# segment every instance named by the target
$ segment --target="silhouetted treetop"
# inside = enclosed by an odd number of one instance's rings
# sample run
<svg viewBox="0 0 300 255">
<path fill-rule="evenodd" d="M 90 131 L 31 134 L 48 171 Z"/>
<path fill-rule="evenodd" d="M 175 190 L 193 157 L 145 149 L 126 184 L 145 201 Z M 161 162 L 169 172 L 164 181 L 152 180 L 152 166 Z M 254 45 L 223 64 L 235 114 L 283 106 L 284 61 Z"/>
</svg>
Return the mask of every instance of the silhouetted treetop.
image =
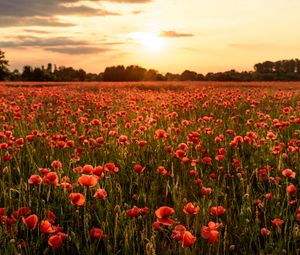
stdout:
<svg viewBox="0 0 300 255">
<path fill-rule="evenodd" d="M 8 60 L 5 59 L 5 54 L 4 52 L 0 50 L 0 81 L 2 81 L 6 79 L 8 76 L 9 78 L 9 72 L 8 65 L 9 67 Z"/>
<path fill-rule="evenodd" d="M 209 72 L 205 75 L 191 70 L 186 70 L 179 74 L 175 74 L 168 72 L 164 75 L 153 69 L 148 70 L 137 65 L 131 65 L 127 66 L 121 65 L 106 67 L 104 71 L 98 74 L 92 73 L 87 73 L 82 69 L 77 70 L 72 67 L 59 66 L 53 65 L 50 63 L 47 64 L 47 68 L 41 67 L 32 67 L 28 65 L 24 65 L 22 73 L 15 69 L 14 71 L 10 72 L 8 68 L 8 62 L 5 58 L 4 52 L 0 51 L 0 80 L 23 81 L 59 81 L 63 82 L 70 81 L 110 81 L 114 82 L 125 81 L 245 81 L 300 81 L 300 60 L 298 59 L 271 61 L 266 61 L 254 64 L 254 71 L 245 71 L 239 72 L 233 69 L 225 72 Z"/>
</svg>

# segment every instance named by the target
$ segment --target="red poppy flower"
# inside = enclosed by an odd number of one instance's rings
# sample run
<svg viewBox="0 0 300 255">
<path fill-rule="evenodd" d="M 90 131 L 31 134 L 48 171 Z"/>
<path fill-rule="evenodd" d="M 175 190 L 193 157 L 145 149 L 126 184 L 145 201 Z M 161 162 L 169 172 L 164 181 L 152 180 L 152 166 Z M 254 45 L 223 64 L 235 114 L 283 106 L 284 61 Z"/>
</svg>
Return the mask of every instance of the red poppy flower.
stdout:
<svg viewBox="0 0 300 255">
<path fill-rule="evenodd" d="M 6 208 L 0 208 L 0 218 L 6 214 Z"/>
<path fill-rule="evenodd" d="M 26 135 L 26 139 L 30 142 L 32 142 L 34 140 L 35 136 L 33 135 Z"/>
<path fill-rule="evenodd" d="M 183 209 L 183 212 L 187 214 L 197 214 L 199 210 L 199 207 L 190 202 L 186 204 Z"/>
<path fill-rule="evenodd" d="M 152 224 L 153 229 L 156 231 L 160 231 L 161 229 L 162 224 L 160 222 L 156 221 Z"/>
<path fill-rule="evenodd" d="M 22 207 L 12 213 L 11 216 L 11 217 L 16 218 L 14 219 L 20 218 L 25 215 L 29 214 L 31 211 L 29 208 L 25 207 Z"/>
<path fill-rule="evenodd" d="M 23 216 L 22 220 L 25 225 L 30 229 L 34 230 L 36 228 L 38 221 L 38 219 L 37 215 L 33 214 L 34 215 L 31 215 L 25 218 Z"/>
<path fill-rule="evenodd" d="M 187 248 L 193 245 L 196 241 L 196 237 L 192 235 L 189 231 L 185 231 L 183 235 L 182 242 L 182 246 L 183 248 Z"/>
<path fill-rule="evenodd" d="M 63 231 L 63 227 L 62 227 L 59 225 L 56 226 L 52 225 L 52 228 L 56 231 L 54 232 L 58 233 L 62 231 Z"/>
<path fill-rule="evenodd" d="M 118 143 L 123 144 L 121 145 L 125 145 L 129 144 L 128 137 L 124 135 L 120 135 L 118 139 Z"/>
<path fill-rule="evenodd" d="M 58 141 L 57 145 L 55 145 L 59 148 L 64 148 L 66 144 L 64 141 Z"/>
<path fill-rule="evenodd" d="M 85 165 L 80 169 L 81 173 L 91 174 L 93 171 L 93 166 L 91 165 Z"/>
<path fill-rule="evenodd" d="M 103 200 L 106 199 L 107 195 L 107 193 L 105 189 L 103 189 L 99 188 L 94 195 L 94 198 L 103 199 Z"/>
<path fill-rule="evenodd" d="M 218 161 L 221 162 L 224 160 L 225 156 L 223 155 L 218 155 L 214 158 Z"/>
<path fill-rule="evenodd" d="M 136 206 L 134 206 L 134 207 L 128 210 L 127 211 L 127 215 L 131 218 L 137 217 L 140 213 L 140 209 Z"/>
<path fill-rule="evenodd" d="M 76 184 L 72 184 L 65 182 L 62 183 L 58 185 L 63 188 L 65 192 L 69 192 L 73 190 L 72 189 L 76 186 Z"/>
<path fill-rule="evenodd" d="M 224 214 L 226 210 L 225 209 L 223 206 L 214 206 L 216 207 L 211 207 L 210 210 L 210 214 L 213 215 L 220 216 Z"/>
<path fill-rule="evenodd" d="M 69 148 L 73 147 L 75 143 L 73 140 L 69 140 L 66 142 L 66 146 Z"/>
<path fill-rule="evenodd" d="M 183 157 L 181 160 L 182 163 L 185 164 L 189 163 L 190 161 L 190 159 L 186 157 Z"/>
<path fill-rule="evenodd" d="M 23 240 L 21 240 L 18 245 L 18 246 L 20 249 L 24 249 L 26 246 L 26 242 Z"/>
<path fill-rule="evenodd" d="M 272 194 L 270 193 L 266 193 L 265 196 L 266 199 L 271 199 L 272 198 Z"/>
<path fill-rule="evenodd" d="M 101 121 L 97 119 L 93 119 L 91 122 L 91 125 L 95 126 L 99 126 L 101 123 Z"/>
<path fill-rule="evenodd" d="M 8 144 L 6 143 L 1 143 L 0 145 L 0 149 L 7 149 L 8 148 Z"/>
<path fill-rule="evenodd" d="M 56 160 L 51 163 L 51 167 L 55 168 L 56 169 L 60 169 L 58 170 L 62 169 L 62 163 L 60 161 Z"/>
<path fill-rule="evenodd" d="M 56 218 L 56 216 L 52 211 L 48 210 L 45 212 L 45 215 L 49 222 L 52 224 L 55 222 Z"/>
<path fill-rule="evenodd" d="M 144 208 L 140 208 L 140 214 L 143 215 L 149 214 L 150 211 L 148 207 L 142 207 Z"/>
<path fill-rule="evenodd" d="M 164 176 L 170 176 L 170 171 L 165 169 L 163 166 L 159 166 L 157 169 L 157 172 Z"/>
<path fill-rule="evenodd" d="M 178 149 L 180 150 L 176 150 L 175 154 L 174 152 L 174 157 L 178 158 L 182 158 L 182 157 L 186 156 L 186 152 L 184 150 Z"/>
<path fill-rule="evenodd" d="M 142 166 L 137 164 L 137 165 L 134 166 L 134 171 L 139 174 L 143 172 L 144 172 L 145 168 L 146 167 L 142 167 Z"/>
<path fill-rule="evenodd" d="M 287 186 L 286 191 L 288 192 L 289 196 L 296 196 L 296 192 L 297 190 L 296 185 L 295 187 L 292 183 L 291 185 Z"/>
<path fill-rule="evenodd" d="M 113 174 L 119 171 L 119 168 L 116 167 L 114 163 L 106 163 L 104 166 L 104 170 L 110 173 L 111 174 Z"/>
<path fill-rule="evenodd" d="M 262 228 L 260 231 L 262 236 L 266 236 L 270 235 L 271 231 L 270 230 L 266 228 Z"/>
<path fill-rule="evenodd" d="M 210 223 L 209 221 L 208 226 L 203 226 L 202 228 L 201 237 L 205 239 L 209 239 L 207 240 L 212 244 L 216 243 L 220 234 L 217 230 L 222 224 L 211 222 Z"/>
<path fill-rule="evenodd" d="M 92 173 L 97 176 L 101 179 L 104 177 L 103 169 L 102 166 L 98 166 L 96 167 L 92 170 Z"/>
<path fill-rule="evenodd" d="M 189 148 L 187 144 L 183 143 L 181 143 L 178 145 L 178 149 L 185 151 Z"/>
<path fill-rule="evenodd" d="M 79 184 L 83 186 L 93 187 L 97 184 L 98 180 L 98 178 L 96 176 L 92 175 L 88 175 L 82 174 L 84 175 L 81 175 L 78 179 Z"/>
<path fill-rule="evenodd" d="M 165 131 L 162 129 L 158 129 L 155 131 L 154 138 L 155 139 L 165 139 L 169 137 L 169 134 Z"/>
<path fill-rule="evenodd" d="M 104 233 L 102 229 L 93 227 L 92 228 L 90 231 L 90 235 L 92 239 L 96 239 L 99 240 L 107 237 Z"/>
<path fill-rule="evenodd" d="M 138 142 L 138 144 L 142 149 L 147 143 L 147 141 L 142 141 Z"/>
<path fill-rule="evenodd" d="M 17 140 L 16 138 L 16 143 L 18 146 L 22 146 L 24 143 L 24 139 L 22 138 L 18 138 Z"/>
<path fill-rule="evenodd" d="M 210 233 L 210 235 L 208 239 L 209 243 L 214 244 L 218 241 L 218 238 L 220 234 L 217 230 L 211 230 Z"/>
<path fill-rule="evenodd" d="M 184 234 L 186 230 L 186 228 L 182 225 L 177 225 L 172 231 L 172 235 L 171 237 L 177 241 L 183 240 L 182 239 Z"/>
<path fill-rule="evenodd" d="M 2 157 L 3 161 L 7 161 L 12 160 L 13 157 L 12 154 L 8 153 L 4 154 Z"/>
<path fill-rule="evenodd" d="M 212 161 L 211 157 L 204 157 L 202 160 L 202 161 L 204 164 L 212 166 Z"/>
<path fill-rule="evenodd" d="M 156 220 L 162 224 L 168 226 L 170 226 L 174 224 L 174 221 L 172 219 L 168 218 L 175 213 L 173 212 L 175 212 L 173 208 L 167 206 L 163 206 L 159 208 L 155 211 L 156 218 L 157 217 L 158 219 Z"/>
<path fill-rule="evenodd" d="M 50 172 L 46 174 L 43 179 L 43 183 L 49 183 L 53 186 L 58 186 L 58 178 L 59 178 L 56 172 Z"/>
<path fill-rule="evenodd" d="M 40 168 L 38 169 L 39 171 L 40 172 L 44 175 L 46 175 L 50 172 L 52 171 L 48 168 Z"/>
<path fill-rule="evenodd" d="M 235 168 L 240 168 L 240 164 L 241 164 L 239 159 L 233 159 L 232 166 Z"/>
<path fill-rule="evenodd" d="M 84 196 L 80 193 L 71 193 L 69 196 L 69 200 L 70 198 L 71 202 L 73 205 L 82 206 L 85 204 L 85 200 Z"/>
<path fill-rule="evenodd" d="M 45 221 L 41 221 L 39 230 L 41 231 L 39 232 L 46 234 L 53 233 L 56 231 L 52 228 L 52 224 L 47 220 L 43 220 Z"/>
<path fill-rule="evenodd" d="M 201 194 L 205 196 L 209 196 L 212 192 L 212 188 L 208 187 L 207 188 L 203 186 L 201 189 Z"/>
<path fill-rule="evenodd" d="M 5 215 L 1 217 L 1 222 L 3 225 L 7 225 L 8 227 L 7 232 L 10 233 L 11 226 L 17 223 L 16 219 L 12 217 L 11 218 Z"/>
<path fill-rule="evenodd" d="M 60 232 L 56 234 L 49 237 L 48 240 L 48 244 L 52 249 L 54 251 L 60 247 L 61 247 L 62 244 L 64 239 L 66 238 L 66 235 Z"/>
<path fill-rule="evenodd" d="M 276 228 L 278 229 L 281 228 L 281 227 L 284 222 L 284 220 L 277 218 L 276 218 L 272 220 L 272 225 Z"/>
<path fill-rule="evenodd" d="M 195 184 L 197 185 L 201 185 L 202 184 L 202 180 L 200 178 L 196 178 L 198 179 L 195 179 Z"/>
<path fill-rule="evenodd" d="M 42 179 L 39 175 L 33 174 L 35 175 L 30 175 L 32 176 L 28 179 L 28 183 L 31 184 L 41 184 L 43 180 Z"/>
<path fill-rule="evenodd" d="M 286 169 L 282 171 L 282 175 L 288 177 L 295 178 L 296 177 L 296 173 L 294 172 L 290 169 Z"/>
<path fill-rule="evenodd" d="M 189 125 L 189 121 L 187 120 L 182 120 L 181 123 L 184 127 L 185 126 Z"/>
</svg>

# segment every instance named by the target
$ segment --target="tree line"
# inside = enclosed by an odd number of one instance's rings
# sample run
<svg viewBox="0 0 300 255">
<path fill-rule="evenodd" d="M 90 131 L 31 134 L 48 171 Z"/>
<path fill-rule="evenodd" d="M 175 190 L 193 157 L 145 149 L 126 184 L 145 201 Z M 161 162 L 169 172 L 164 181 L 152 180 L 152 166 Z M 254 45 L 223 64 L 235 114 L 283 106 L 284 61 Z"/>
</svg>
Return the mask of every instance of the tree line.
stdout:
<svg viewBox="0 0 300 255">
<path fill-rule="evenodd" d="M 36 67 L 32 67 L 28 65 L 24 66 L 22 72 L 16 69 L 12 71 L 9 70 L 9 62 L 5 58 L 4 52 L 0 50 L 0 81 L 7 81 L 76 81 L 80 82 L 85 81 L 300 81 L 300 60 L 298 59 L 271 61 L 267 61 L 260 63 L 254 64 L 254 71 L 245 71 L 239 72 L 235 70 L 231 70 L 223 72 L 210 72 L 205 75 L 191 70 L 186 70 L 179 74 L 170 73 L 162 74 L 153 69 L 148 69 L 135 65 L 131 65 L 126 67 L 122 65 L 113 66 L 105 68 L 104 72 L 98 73 L 88 73 L 82 69 L 74 69 L 73 67 L 57 66 L 50 63 L 46 66 Z"/>
</svg>

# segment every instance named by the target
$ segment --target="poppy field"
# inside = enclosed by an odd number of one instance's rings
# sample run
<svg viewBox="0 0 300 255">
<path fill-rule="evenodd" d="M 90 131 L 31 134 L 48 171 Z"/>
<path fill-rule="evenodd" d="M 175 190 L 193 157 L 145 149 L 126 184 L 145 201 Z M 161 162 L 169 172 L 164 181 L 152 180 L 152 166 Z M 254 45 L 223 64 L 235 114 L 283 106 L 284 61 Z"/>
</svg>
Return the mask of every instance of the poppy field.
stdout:
<svg viewBox="0 0 300 255">
<path fill-rule="evenodd" d="M 145 254 L 149 255 L 182 254 L 300 254 L 300 205 L 299 201 L 300 139 L 300 89 L 296 87 L 285 89 L 283 85 L 266 88 L 258 86 L 253 87 L 175 86 L 166 87 L 160 86 L 83 86 L 13 87 L 1 85 L 0 92 L 0 254 Z"/>
</svg>

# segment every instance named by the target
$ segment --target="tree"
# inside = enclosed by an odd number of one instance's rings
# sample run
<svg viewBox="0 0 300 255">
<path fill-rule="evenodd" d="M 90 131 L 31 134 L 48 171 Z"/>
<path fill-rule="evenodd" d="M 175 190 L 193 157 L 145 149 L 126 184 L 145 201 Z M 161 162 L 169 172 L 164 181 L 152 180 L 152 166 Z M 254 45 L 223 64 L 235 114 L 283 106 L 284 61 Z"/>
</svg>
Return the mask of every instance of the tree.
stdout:
<svg viewBox="0 0 300 255">
<path fill-rule="evenodd" d="M 203 74 L 199 73 L 197 75 L 197 81 L 204 81 L 205 80 L 205 76 Z"/>
<path fill-rule="evenodd" d="M 296 71 L 299 75 L 300 71 L 300 60 L 299 59 L 295 59 L 296 65 Z"/>
<path fill-rule="evenodd" d="M 157 71 L 153 69 L 150 69 L 146 71 L 144 78 L 144 80 L 149 81 L 154 81 L 156 80 L 158 75 L 158 71 Z"/>
<path fill-rule="evenodd" d="M 21 76 L 23 81 L 31 81 L 33 78 L 33 71 L 31 66 L 27 65 L 23 67 L 23 71 Z"/>
<path fill-rule="evenodd" d="M 81 81 L 81 82 L 85 81 L 86 77 L 86 72 L 82 69 L 80 69 L 76 71 L 76 81 Z"/>
<path fill-rule="evenodd" d="M 12 81 L 20 81 L 21 79 L 21 72 L 20 74 L 19 70 L 15 69 L 11 72 L 10 71 L 9 80 Z"/>
<path fill-rule="evenodd" d="M 165 76 L 166 80 L 169 81 L 179 81 L 180 79 L 180 74 L 175 74 L 168 72 L 167 72 Z"/>
<path fill-rule="evenodd" d="M 8 70 L 9 63 L 8 65 L 8 60 L 5 59 L 5 54 L 4 52 L 0 50 L 0 80 L 2 81 L 6 79 L 9 75 L 9 68 Z"/>
<path fill-rule="evenodd" d="M 128 81 L 142 81 L 144 78 L 146 71 L 146 69 L 139 66 L 133 65 L 129 65 L 131 66 L 127 66 L 125 70 L 125 80 Z"/>
<path fill-rule="evenodd" d="M 44 70 L 38 67 L 35 67 L 32 74 L 32 81 L 44 81 Z"/>
<path fill-rule="evenodd" d="M 275 66 L 273 62 L 269 61 L 264 61 L 266 62 L 255 64 L 254 67 L 255 71 L 259 73 L 273 73 L 275 68 Z"/>
<path fill-rule="evenodd" d="M 197 76 L 198 74 L 196 72 L 188 70 L 185 70 L 181 75 L 180 79 L 182 80 L 180 81 L 195 81 L 197 80 Z"/>
<path fill-rule="evenodd" d="M 122 65 L 117 65 L 119 66 L 106 67 L 104 72 L 103 75 L 103 80 L 106 81 L 124 81 L 125 79 L 125 67 Z"/>
</svg>

